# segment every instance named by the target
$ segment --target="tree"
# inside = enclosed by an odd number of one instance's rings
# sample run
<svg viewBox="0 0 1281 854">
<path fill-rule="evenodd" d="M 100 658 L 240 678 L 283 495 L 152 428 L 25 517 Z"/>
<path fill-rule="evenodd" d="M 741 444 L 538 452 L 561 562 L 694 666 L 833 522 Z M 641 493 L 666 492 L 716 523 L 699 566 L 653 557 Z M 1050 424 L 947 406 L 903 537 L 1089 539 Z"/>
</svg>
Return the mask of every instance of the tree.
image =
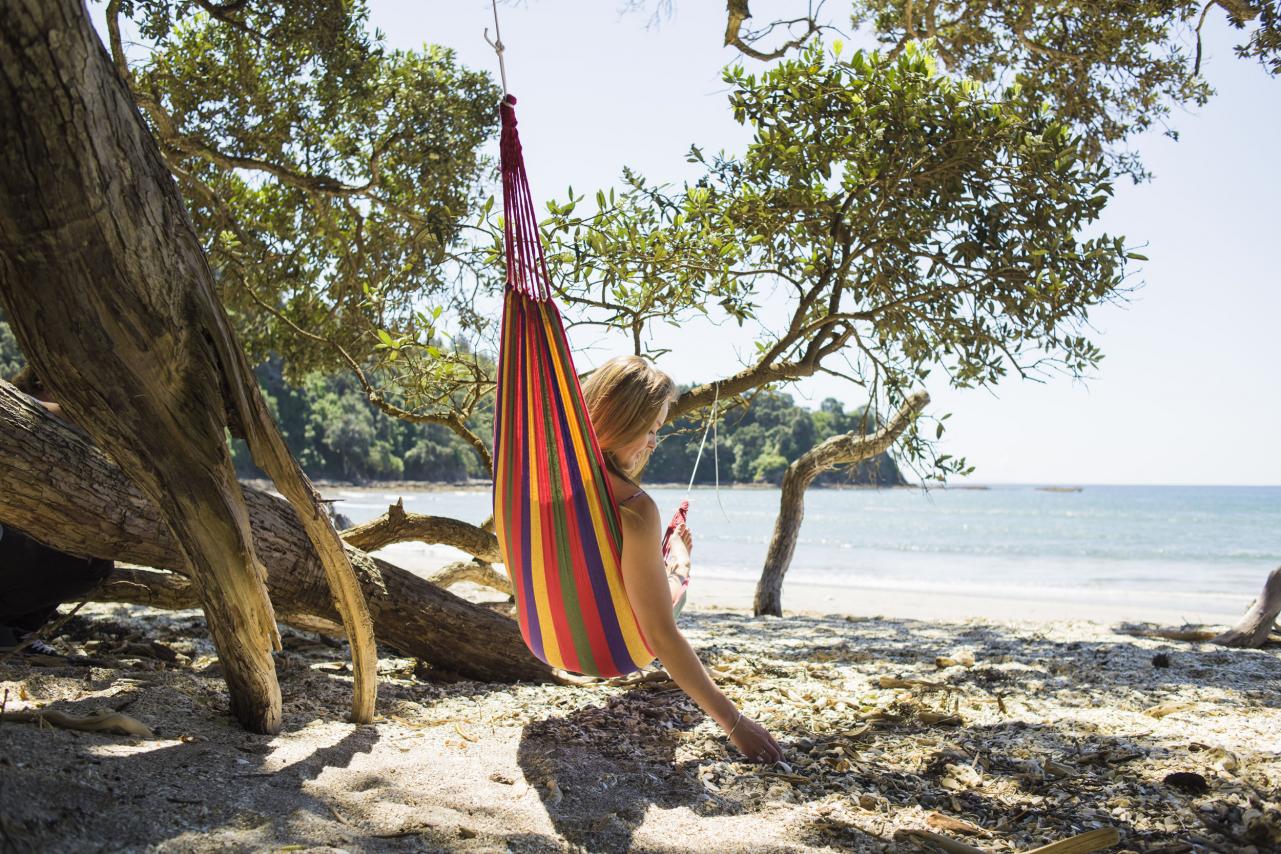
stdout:
<svg viewBox="0 0 1281 854">
<path fill-rule="evenodd" d="M 1081 331 L 1089 309 L 1116 293 L 1123 276 L 1124 251 L 1119 240 L 1077 237 L 1098 215 L 1110 191 L 1106 169 L 1082 154 L 1080 141 L 1043 111 L 1025 109 L 1012 94 L 937 75 L 928 54 L 914 46 L 891 60 L 860 52 L 847 59 L 812 46 L 760 77 L 731 70 L 731 110 L 758 129 L 758 142 L 741 155 L 690 156 L 706 168 L 703 178 L 679 190 L 655 186 L 628 172 L 620 190 L 597 193 L 593 212 L 580 196 L 550 204 L 545 228 L 558 289 L 576 321 L 624 330 L 638 350 L 646 324 L 715 314 L 755 328 L 758 357 L 740 373 L 688 390 L 672 410 L 673 419 L 705 410 L 718 395 L 724 411 L 763 389 L 824 371 L 846 377 L 859 385 L 871 411 L 891 411 L 940 360 L 959 386 L 989 383 L 1009 370 L 1029 372 L 1051 365 L 1079 374 L 1099 358 Z M 310 205 L 343 193 L 334 174 L 298 175 L 305 163 L 277 163 L 291 147 L 253 136 L 257 151 L 222 148 L 242 144 L 231 124 L 200 123 L 222 99 L 247 100 L 234 111 L 248 117 L 266 101 L 256 84 L 198 78 L 190 94 L 174 93 L 202 67 L 230 69 L 241 52 L 252 58 L 248 66 L 295 68 L 315 43 L 348 45 L 356 58 L 374 49 L 357 35 L 354 23 L 330 17 L 323 27 L 246 3 L 218 17 L 181 21 L 191 4 L 109 6 L 110 20 L 131 13 L 157 45 L 156 57 L 130 73 L 133 87 L 194 207 L 212 212 L 196 215 L 228 287 L 248 270 L 238 219 L 200 190 L 201 183 L 235 202 L 245 190 L 233 164 L 257 171 L 263 186 L 282 186 L 243 208 L 260 212 L 264 232 L 305 193 Z M 423 342 L 427 327 L 474 323 L 475 300 L 459 299 L 398 329 L 362 321 L 363 337 L 334 341 L 301 307 L 343 318 L 348 291 L 327 289 L 332 280 L 261 257 L 279 281 L 306 288 L 306 299 L 257 299 L 237 316 L 244 322 L 270 322 L 344 358 L 371 399 L 393 413 L 434 420 L 467 438 L 485 469 L 489 450 L 466 420 L 491 390 L 491 372 L 471 353 Z M 497 289 L 501 255 L 496 246 L 451 245 L 460 270 L 475 271 L 475 283 Z M 922 433 L 905 433 L 903 449 L 913 463 L 940 475 L 965 469 L 965 461 L 937 457 Z M 732 462 L 744 477 L 755 477 L 766 440 L 775 452 L 799 440 L 790 424 Z M 793 294 L 791 313 L 779 321 L 758 314 L 760 293 L 779 282 Z M 344 111 L 333 86 L 306 85 L 307 111 L 335 117 Z M 373 176 L 373 147 L 346 150 L 348 168 Z M 385 376 L 404 388 L 404 406 L 375 385 Z M 358 219 L 327 221 L 351 245 Z M 477 223 L 498 234 L 490 202 L 477 210 Z M 302 142 L 309 139 L 286 115 L 273 121 Z M 207 180 L 192 183 L 181 176 L 187 157 Z M 171 133 L 166 115 L 195 123 L 181 134 Z M 112 42 L 117 66 L 127 66 L 117 27 Z M 333 164 L 336 158 L 316 148 L 318 163 Z M 376 79 L 375 61 L 365 67 L 363 81 Z M 297 35 L 291 54 L 273 53 Z M 441 382 L 414 385 L 425 374 Z M 382 197 L 364 199 L 372 211 Z"/>
<path fill-rule="evenodd" d="M 765 564 L 754 596 L 754 614 L 781 616 L 781 586 L 795 549 L 804 513 L 804 492 L 819 474 L 835 466 L 862 462 L 883 453 L 907 429 L 928 403 L 928 394 L 917 392 L 910 396 L 885 427 L 870 436 L 860 432 L 834 436 L 826 440 L 786 467 L 782 480 L 782 493 L 779 512 L 768 549 Z"/>
<path fill-rule="evenodd" d="M 224 438 L 228 425 L 241 435 L 293 507 L 317 554 L 351 642 L 355 677 L 353 719 L 370 721 L 376 692 L 376 654 L 367 606 L 335 530 L 272 421 L 214 290 L 214 281 L 168 171 L 78 1 L 8 3 L 0 49 L 0 136 L 4 136 L 0 177 L 0 299 L 28 361 L 68 414 L 111 454 L 161 512 L 186 564 L 220 655 L 234 714 L 250 730 L 275 733 L 280 727 L 280 697 L 270 652 L 280 644 L 261 563 L 254 550 L 244 501 Z"/>
<path fill-rule="evenodd" d="M 755 390 L 823 372 L 847 378 L 865 391 L 874 410 L 894 409 L 914 384 L 941 367 L 959 388 L 992 383 L 1010 371 L 1031 374 L 1053 368 L 1077 375 L 1096 364 L 1100 353 L 1081 333 L 1090 308 L 1116 296 L 1123 284 L 1127 253 L 1120 238 L 1079 236 L 1095 221 L 1112 191 L 1107 169 L 1083 153 L 1078 139 L 1044 110 L 1029 113 L 976 83 L 955 81 L 936 72 L 930 55 L 913 46 L 893 60 L 862 52 L 846 57 L 814 47 L 758 76 L 730 69 L 731 109 L 756 130 L 756 141 L 742 154 L 709 157 L 695 147 L 689 156 L 707 168 L 703 177 L 678 189 L 651 186 L 639 175 L 627 173 L 623 192 L 596 195 L 597 211 L 577 214 L 582 196 L 550 203 L 545 228 L 561 297 L 573 306 L 578 322 L 626 330 L 642 353 L 641 331 L 655 319 L 683 324 L 705 315 L 757 328 L 756 359 L 732 377 L 690 388 L 672 408 L 672 418 L 707 408 L 718 394 L 723 407 Z M 759 294 L 777 281 L 791 293 L 790 315 L 758 315 Z M 908 456 L 926 452 L 921 434 L 908 431 Z M 943 472 L 963 469 L 963 461 L 944 460 Z"/>
<path fill-rule="evenodd" d="M 941 367 L 954 387 L 991 385 L 1012 370 L 1026 376 L 1056 370 L 1079 376 L 1097 364 L 1101 354 L 1083 333 L 1089 310 L 1121 292 L 1129 254 L 1120 238 L 1083 236 L 1112 194 L 1109 171 L 1048 109 L 1027 110 L 1016 87 L 1004 93 L 940 74 L 928 52 L 913 43 L 892 59 L 861 51 L 844 57 L 838 43 L 829 52 L 815 45 L 757 75 L 733 67 L 726 74 L 734 115 L 754 129 L 756 138 L 743 154 L 707 155 L 695 146 L 689 158 L 707 168 L 702 177 L 678 189 L 652 186 L 641 176 L 627 172 L 624 191 L 596 196 L 596 211 L 579 214 L 582 196 L 550 203 L 544 227 L 561 297 L 575 308 L 580 322 L 626 330 L 641 353 L 644 327 L 657 320 L 684 325 L 703 315 L 758 327 L 755 359 L 733 376 L 687 390 L 670 410 L 673 418 L 707 408 L 715 398 L 731 406 L 756 390 L 823 372 L 847 379 L 864 391 L 868 412 L 898 410 L 916 384 Z M 761 424 L 757 434 L 739 430 L 734 475 L 742 479 L 771 475 L 789 430 Z M 904 429 L 901 447 L 908 461 L 937 476 L 967 470 L 965 460 L 938 455 L 914 422 Z M 790 293 L 789 315 L 758 311 L 759 295 L 776 282 Z"/>
<path fill-rule="evenodd" d="M 811 43 L 759 77 L 731 69 L 731 110 L 758 132 L 747 152 L 709 156 L 690 150 L 705 175 L 683 188 L 656 187 L 628 171 L 619 189 L 596 194 L 594 211 L 581 195 L 550 203 L 546 230 L 557 288 L 573 321 L 623 330 L 640 352 L 647 324 L 711 316 L 740 323 L 757 340 L 756 356 L 740 373 L 687 390 L 672 411 L 673 419 L 701 413 L 719 398 L 722 412 L 780 384 L 824 372 L 848 378 L 866 399 L 865 412 L 892 412 L 930 371 L 944 369 L 960 387 L 990 383 L 1009 371 L 1086 371 L 1100 355 L 1082 333 L 1090 308 L 1116 295 L 1124 278 L 1125 250 L 1118 238 L 1083 238 L 1111 192 L 1108 173 L 1070 128 L 1010 90 L 941 76 L 927 50 L 912 44 L 890 58 L 862 52 L 847 57 Z M 484 77 L 457 68 L 447 51 L 387 55 L 364 30 L 364 5 L 155 2 L 121 2 L 107 6 L 112 57 L 154 131 L 213 261 L 220 290 L 255 349 L 280 340 L 291 373 L 324 363 L 346 364 L 369 399 L 392 414 L 449 428 L 466 440 L 486 469 L 489 450 L 471 418 L 490 394 L 492 373 L 470 346 L 439 344 L 447 329 L 484 330 L 474 288 L 498 288 L 501 252 L 461 239 L 473 226 L 497 233 L 491 202 L 471 207 L 496 92 Z M 901 446 L 909 463 L 934 476 L 965 470 L 965 461 L 934 454 L 928 433 L 907 429 Z M 759 448 L 732 461 L 752 478 L 766 448 L 799 447 L 808 427 L 790 422 L 766 429 Z M 152 49 L 131 65 L 120 30 L 128 16 Z M 787 315 L 760 312 L 761 293 L 779 284 L 792 295 Z M 410 450 L 374 433 L 380 461 L 405 460 Z M 457 164 L 431 164 L 431 152 L 457 152 Z"/>
</svg>

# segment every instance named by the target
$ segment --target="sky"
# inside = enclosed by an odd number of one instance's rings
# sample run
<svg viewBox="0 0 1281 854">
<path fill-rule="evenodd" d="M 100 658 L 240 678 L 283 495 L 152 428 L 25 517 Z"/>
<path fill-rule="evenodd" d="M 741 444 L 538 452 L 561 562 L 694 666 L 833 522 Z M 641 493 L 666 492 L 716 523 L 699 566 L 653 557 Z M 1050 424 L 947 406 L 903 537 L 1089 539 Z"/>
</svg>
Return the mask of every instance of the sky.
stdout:
<svg viewBox="0 0 1281 854">
<path fill-rule="evenodd" d="M 1182 135 L 1177 143 L 1154 131 L 1136 144 L 1155 180 L 1138 186 L 1121 177 L 1100 226 L 1148 256 L 1130 284 L 1139 286 L 1126 306 L 1106 306 L 1092 313 L 1093 339 L 1106 355 L 1097 371 L 1084 383 L 1057 375 L 1040 384 L 1011 377 L 992 390 L 953 390 L 931 376 L 932 414 L 952 413 L 940 452 L 966 457 L 976 468 L 972 483 L 1281 485 L 1281 380 L 1277 365 L 1281 286 L 1275 206 L 1281 198 L 1281 161 L 1274 155 L 1281 135 L 1281 79 L 1270 78 L 1257 63 L 1234 57 L 1235 33 L 1214 13 L 1206 23 L 1203 69 L 1220 94 L 1194 113 L 1178 109 L 1169 122 Z M 677 2 L 672 16 L 655 23 L 644 14 L 622 14 L 622 0 L 526 0 L 498 5 L 510 91 L 518 97 L 522 145 L 536 205 L 546 198 L 616 186 L 623 165 L 634 167 L 653 182 L 679 182 L 696 174 L 684 157 L 692 142 L 707 150 L 743 150 L 751 132 L 732 121 L 720 69 L 729 62 L 755 63 L 720 45 L 725 23 L 723 3 Z M 494 24 L 488 0 L 371 0 L 371 18 L 392 47 L 413 49 L 432 42 L 453 48 L 463 64 L 497 73 L 497 61 L 482 32 Z M 751 348 L 751 336 L 733 325 L 658 331 L 653 343 L 673 350 L 658 363 L 679 382 L 705 381 L 735 371 Z M 809 379 L 788 390 L 805 406 L 834 395 L 851 408 L 860 404 L 859 389 L 832 377 Z M 629 340 L 586 332 L 588 339 L 570 336 L 580 371 L 629 349 Z M 764 19 L 771 4 L 757 2 L 753 8 Z"/>
</svg>

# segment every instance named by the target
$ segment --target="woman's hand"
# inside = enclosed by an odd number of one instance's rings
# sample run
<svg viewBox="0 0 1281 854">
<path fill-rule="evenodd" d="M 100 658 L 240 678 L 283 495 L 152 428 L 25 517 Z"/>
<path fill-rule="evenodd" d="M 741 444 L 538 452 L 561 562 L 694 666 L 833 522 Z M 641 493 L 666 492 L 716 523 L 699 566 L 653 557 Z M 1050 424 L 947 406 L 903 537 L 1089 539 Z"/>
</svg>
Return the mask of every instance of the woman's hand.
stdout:
<svg viewBox="0 0 1281 854">
<path fill-rule="evenodd" d="M 760 762 L 773 762 L 782 760 L 783 754 L 781 747 L 763 726 L 744 715 L 732 729 L 731 742 L 749 761 Z"/>
</svg>

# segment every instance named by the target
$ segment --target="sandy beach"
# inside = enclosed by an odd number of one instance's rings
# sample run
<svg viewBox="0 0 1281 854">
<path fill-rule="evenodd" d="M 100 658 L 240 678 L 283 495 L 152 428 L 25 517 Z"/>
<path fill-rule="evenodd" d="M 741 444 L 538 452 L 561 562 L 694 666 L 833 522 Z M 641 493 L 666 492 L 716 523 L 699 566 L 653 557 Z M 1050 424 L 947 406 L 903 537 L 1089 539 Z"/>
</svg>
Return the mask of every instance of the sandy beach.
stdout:
<svg viewBox="0 0 1281 854">
<path fill-rule="evenodd" d="M 641 683 L 576 686 L 426 682 L 416 661 L 383 651 L 377 722 L 360 728 L 344 721 L 351 679 L 343 644 L 288 629 L 277 662 L 284 699 L 284 733 L 273 737 L 246 734 L 228 716 L 226 691 L 199 612 L 161 612 L 136 606 L 90 605 L 72 620 L 56 646 L 83 659 L 77 664 L 0 662 L 6 710 L 121 711 L 155 731 L 151 738 L 58 729 L 11 721 L 0 722 L 0 844 L 8 851 L 710 851 L 935 851 L 914 831 L 934 832 L 986 851 L 1021 851 L 1101 827 L 1119 831 L 1118 851 L 1268 851 L 1281 844 L 1281 659 L 1276 649 L 1242 650 L 1131 637 L 1069 614 L 1047 621 L 1022 604 L 1021 620 L 942 617 L 971 608 L 1015 609 L 1011 603 L 929 603 L 890 594 L 839 599 L 823 589 L 786 588 L 785 605 L 829 614 L 756 619 L 733 607 L 751 592 L 707 583 L 698 590 L 681 623 L 720 685 L 784 744 L 788 762 L 764 768 L 740 762 L 718 728 L 657 672 Z M 838 606 L 879 611 L 880 617 L 832 614 Z M 501 598 L 464 584 L 459 590 L 479 599 Z"/>
</svg>

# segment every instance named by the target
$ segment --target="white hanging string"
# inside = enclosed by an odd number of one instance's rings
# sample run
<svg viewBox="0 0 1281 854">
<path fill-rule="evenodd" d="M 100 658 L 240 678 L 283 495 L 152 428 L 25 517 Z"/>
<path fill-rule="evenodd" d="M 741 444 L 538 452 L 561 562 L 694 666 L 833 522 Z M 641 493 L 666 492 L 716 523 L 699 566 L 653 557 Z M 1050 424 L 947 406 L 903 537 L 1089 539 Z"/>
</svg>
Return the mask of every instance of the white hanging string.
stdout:
<svg viewBox="0 0 1281 854">
<path fill-rule="evenodd" d="M 504 54 L 505 47 L 501 39 L 498 14 L 496 0 L 491 0 L 493 11 L 495 27 L 495 40 L 490 40 L 488 36 L 488 29 L 484 29 L 484 37 L 487 42 L 495 51 L 498 58 L 500 69 L 500 76 L 502 84 L 504 97 L 508 94 L 507 80 L 505 71 Z"/>
<path fill-rule="evenodd" d="M 693 485 L 709 431 L 713 434 L 713 450 L 715 474 L 715 486 L 717 501 L 724 516 L 728 520 L 728 515 L 721 501 L 719 490 L 719 463 L 716 418 L 719 393 L 719 385 L 715 385 L 714 390 L 714 399 L 708 423 L 704 431 L 686 492 L 687 496 L 692 490 Z"/>
<path fill-rule="evenodd" d="M 719 386 L 714 386 L 714 399 L 712 409 L 711 416 L 705 428 L 700 444 L 687 490 L 687 496 L 692 489 L 693 484 L 696 477 L 698 467 L 708 434 L 715 424 L 715 417 L 719 391 Z"/>
</svg>

